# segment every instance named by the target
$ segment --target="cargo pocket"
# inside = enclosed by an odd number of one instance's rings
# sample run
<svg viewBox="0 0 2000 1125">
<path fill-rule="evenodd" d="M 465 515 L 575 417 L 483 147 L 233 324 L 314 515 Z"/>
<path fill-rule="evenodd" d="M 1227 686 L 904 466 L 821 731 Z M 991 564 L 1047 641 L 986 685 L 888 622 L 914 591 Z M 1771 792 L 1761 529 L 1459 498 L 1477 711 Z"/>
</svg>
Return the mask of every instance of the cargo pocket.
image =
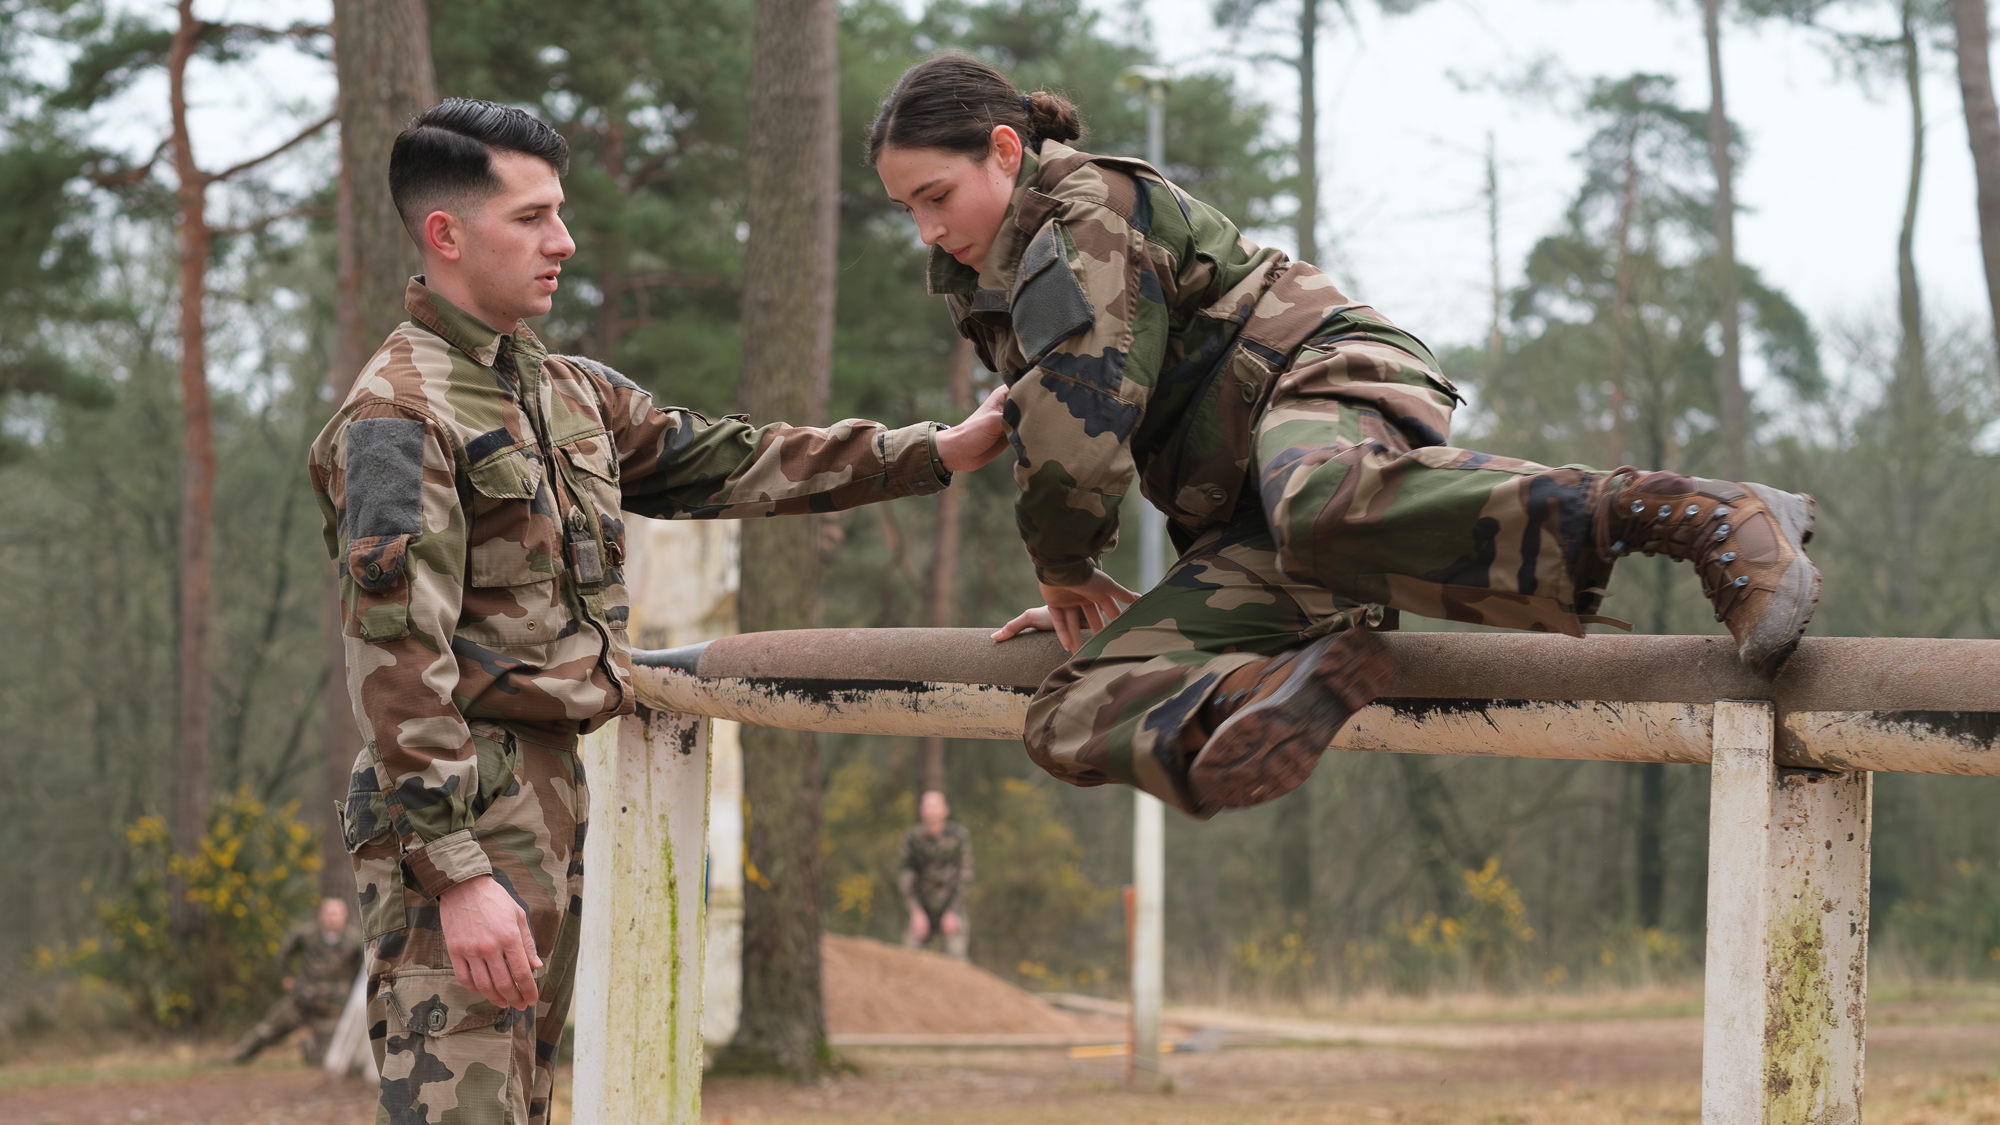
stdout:
<svg viewBox="0 0 2000 1125">
<path fill-rule="evenodd" d="M 402 638 L 410 633 L 408 555 L 411 535 L 360 537 L 350 542 L 347 554 L 347 575 L 352 581 L 350 596 L 346 601 L 348 634 L 374 644 Z"/>
<path fill-rule="evenodd" d="M 382 767 L 372 748 L 360 751 L 350 775 L 350 786 L 344 800 L 334 805 L 345 846 L 353 862 L 362 936 L 365 941 L 403 928 L 407 925 L 399 841 L 393 831 L 385 798 L 376 782 Z"/>
<path fill-rule="evenodd" d="M 562 635 L 571 618 L 558 601 L 555 580 L 563 568 L 559 531 L 548 509 L 543 462 L 520 449 L 504 450 L 482 459 L 467 472 L 476 497 L 471 523 L 472 539 L 468 548 L 468 568 L 458 638 L 486 648 L 515 649 L 549 645 Z"/>
<path fill-rule="evenodd" d="M 444 1039 L 464 1033 L 493 1027 L 509 1017 L 511 1010 L 499 1007 L 457 981 L 452 969 L 411 968 L 397 971 L 381 985 L 387 996 L 390 1019 L 407 1031 L 435 1039 Z M 502 1073 L 508 1073 L 508 1036 L 498 1034 L 499 1052 L 497 1063 L 489 1063 Z"/>
</svg>

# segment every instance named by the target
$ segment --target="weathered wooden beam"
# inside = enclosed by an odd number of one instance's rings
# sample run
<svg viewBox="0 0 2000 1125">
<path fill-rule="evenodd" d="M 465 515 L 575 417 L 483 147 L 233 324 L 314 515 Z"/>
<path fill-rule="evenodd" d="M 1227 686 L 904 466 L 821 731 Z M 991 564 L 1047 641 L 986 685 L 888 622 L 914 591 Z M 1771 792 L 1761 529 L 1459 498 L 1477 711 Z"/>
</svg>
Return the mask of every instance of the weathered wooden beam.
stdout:
<svg viewBox="0 0 2000 1125">
<path fill-rule="evenodd" d="M 577 1125 L 699 1125 L 703 1049 L 702 1025 L 705 863 L 710 770 L 708 718 L 643 709 L 584 740 L 583 759 L 593 801 L 583 857 L 590 887 L 584 897 L 575 1009 L 576 1041 L 572 1104 Z"/>
<path fill-rule="evenodd" d="M 1774 704 L 1781 728 L 1780 764 L 1819 768 L 2000 775 L 2000 642 L 1881 638 L 1809 638 L 1777 685 L 1764 683 L 1739 665 L 1727 637 L 1386 634 L 1399 669 L 1383 699 L 1357 716 L 1333 744 L 1338 749 L 1626 761 L 1707 762 L 1712 735 L 1710 705 L 1721 699 L 1765 700 Z M 641 695 L 657 706 L 756 723 L 839 732 L 1017 739 L 1033 689 L 1065 658 L 1053 637 L 1039 633 L 996 645 L 983 630 L 802 630 L 737 636 L 685 648 L 635 654 Z"/>
<path fill-rule="evenodd" d="M 1777 734 L 1768 702 L 1717 702 L 1711 792 L 1703 1069 L 1704 1125 L 1827 1125 L 1860 1121 L 1864 1056 L 1872 774 L 1793 769 L 1777 765 L 1771 752 Z"/>
</svg>

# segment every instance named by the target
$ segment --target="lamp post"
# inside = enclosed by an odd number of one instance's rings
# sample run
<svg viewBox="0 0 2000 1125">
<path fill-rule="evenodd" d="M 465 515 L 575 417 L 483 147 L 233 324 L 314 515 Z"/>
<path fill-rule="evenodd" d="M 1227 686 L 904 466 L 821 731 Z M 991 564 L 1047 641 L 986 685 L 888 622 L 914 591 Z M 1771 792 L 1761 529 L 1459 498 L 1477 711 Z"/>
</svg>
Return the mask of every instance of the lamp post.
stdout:
<svg viewBox="0 0 2000 1125">
<path fill-rule="evenodd" d="M 1134 789 L 1134 902 L 1130 962 L 1133 1041 L 1127 1077 L 1133 1086 L 1157 1088 L 1165 1086 L 1160 1060 L 1161 1013 L 1163 1000 L 1164 902 L 1164 808 L 1158 798 Z M 1120 85 L 1127 90 L 1144 94 L 1148 108 L 1147 159 L 1157 170 L 1164 164 L 1164 107 L 1169 85 L 1168 72 L 1161 67 L 1135 66 L 1121 74 Z M 1164 575 L 1165 523 L 1163 513 L 1137 496 L 1140 586 L 1147 591 L 1157 586 Z"/>
</svg>

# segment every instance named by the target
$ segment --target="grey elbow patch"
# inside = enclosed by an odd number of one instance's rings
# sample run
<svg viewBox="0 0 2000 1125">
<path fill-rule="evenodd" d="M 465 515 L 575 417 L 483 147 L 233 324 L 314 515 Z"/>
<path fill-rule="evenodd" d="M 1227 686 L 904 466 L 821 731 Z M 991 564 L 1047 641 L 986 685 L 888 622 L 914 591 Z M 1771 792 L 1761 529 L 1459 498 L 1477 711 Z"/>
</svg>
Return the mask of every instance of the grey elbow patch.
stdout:
<svg viewBox="0 0 2000 1125">
<path fill-rule="evenodd" d="M 370 418 L 353 421 L 348 426 L 345 456 L 345 491 L 347 532 L 350 539 L 422 534 L 422 504 L 424 423 L 414 418 Z"/>
</svg>

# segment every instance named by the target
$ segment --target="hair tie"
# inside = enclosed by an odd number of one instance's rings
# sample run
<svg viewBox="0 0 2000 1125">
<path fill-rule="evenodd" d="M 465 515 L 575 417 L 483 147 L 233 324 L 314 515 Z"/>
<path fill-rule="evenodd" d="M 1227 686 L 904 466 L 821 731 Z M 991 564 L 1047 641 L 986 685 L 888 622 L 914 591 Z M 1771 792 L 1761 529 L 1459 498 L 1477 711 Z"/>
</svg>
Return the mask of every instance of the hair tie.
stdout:
<svg viewBox="0 0 2000 1125">
<path fill-rule="evenodd" d="M 1034 112 L 1032 95 L 1023 94 L 1021 97 L 1022 108 L 1029 118 L 1029 128 L 1032 133 L 1034 130 Z"/>
</svg>

